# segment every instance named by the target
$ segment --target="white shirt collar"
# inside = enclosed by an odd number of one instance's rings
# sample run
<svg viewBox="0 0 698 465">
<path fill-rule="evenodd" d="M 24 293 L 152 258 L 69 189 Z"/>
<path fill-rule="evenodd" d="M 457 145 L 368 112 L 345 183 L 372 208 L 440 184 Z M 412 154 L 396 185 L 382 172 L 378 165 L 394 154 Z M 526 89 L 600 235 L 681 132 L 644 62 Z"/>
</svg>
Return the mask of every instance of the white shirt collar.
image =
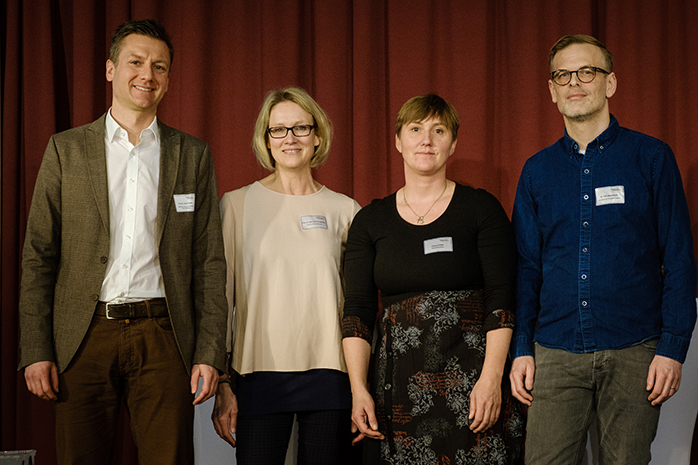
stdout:
<svg viewBox="0 0 698 465">
<path fill-rule="evenodd" d="M 120 131 L 126 132 L 114 119 L 111 114 L 111 107 L 106 116 L 106 137 L 109 142 L 114 142 L 116 136 L 122 132 Z M 159 134 L 159 127 L 157 121 L 157 117 L 154 117 L 153 120 L 149 126 L 141 131 L 140 137 L 142 141 L 147 132 L 151 133 L 156 143 L 160 143 Z"/>
</svg>

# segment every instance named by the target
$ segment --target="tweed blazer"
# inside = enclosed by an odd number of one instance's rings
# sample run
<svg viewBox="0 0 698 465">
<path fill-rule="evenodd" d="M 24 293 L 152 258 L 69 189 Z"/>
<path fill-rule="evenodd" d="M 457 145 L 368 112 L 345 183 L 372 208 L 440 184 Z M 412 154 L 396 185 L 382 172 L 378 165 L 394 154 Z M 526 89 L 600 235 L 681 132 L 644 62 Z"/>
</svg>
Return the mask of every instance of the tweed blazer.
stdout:
<svg viewBox="0 0 698 465">
<path fill-rule="evenodd" d="M 39 171 L 28 218 L 22 263 L 22 275 L 19 306 L 21 335 L 19 369 L 38 361 L 55 361 L 60 372 L 66 369 L 79 347 L 90 325 L 105 275 L 110 246 L 110 218 L 105 141 L 105 114 L 93 123 L 51 136 Z M 161 142 L 160 173 L 157 204 L 156 240 L 170 317 L 181 355 L 187 370 L 194 364 L 203 363 L 224 371 L 227 304 L 225 293 L 226 270 L 220 221 L 215 173 L 210 148 L 203 141 L 158 122 Z M 173 195 L 195 194 L 195 211 L 178 212 Z"/>
</svg>

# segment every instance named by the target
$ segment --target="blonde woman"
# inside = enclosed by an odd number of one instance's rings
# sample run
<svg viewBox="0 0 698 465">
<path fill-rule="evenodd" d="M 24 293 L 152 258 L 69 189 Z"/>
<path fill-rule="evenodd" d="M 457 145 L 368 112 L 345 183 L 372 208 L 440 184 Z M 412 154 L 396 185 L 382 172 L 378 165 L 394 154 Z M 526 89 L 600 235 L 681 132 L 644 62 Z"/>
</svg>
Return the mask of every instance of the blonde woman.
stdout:
<svg viewBox="0 0 698 465">
<path fill-rule="evenodd" d="M 256 122 L 253 147 L 259 161 L 272 174 L 252 184 L 224 195 L 220 205 L 228 273 L 227 292 L 230 310 L 234 309 L 229 352 L 232 377 L 218 386 L 213 416 L 216 432 L 235 448 L 238 463 L 283 464 L 295 414 L 299 425 L 298 463 L 341 464 L 350 443 L 350 387 L 341 344 L 342 270 L 343 252 L 350 224 L 359 207 L 355 201 L 320 184 L 313 177 L 313 170 L 328 158 L 333 129 L 327 115 L 304 90 L 292 87 L 268 93 Z"/>
</svg>

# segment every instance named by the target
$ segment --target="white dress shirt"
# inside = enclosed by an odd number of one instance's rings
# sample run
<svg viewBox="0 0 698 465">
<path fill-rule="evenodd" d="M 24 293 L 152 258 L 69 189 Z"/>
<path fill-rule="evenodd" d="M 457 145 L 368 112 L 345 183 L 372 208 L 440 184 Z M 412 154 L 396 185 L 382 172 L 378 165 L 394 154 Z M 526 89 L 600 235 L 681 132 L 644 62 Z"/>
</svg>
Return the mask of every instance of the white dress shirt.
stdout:
<svg viewBox="0 0 698 465">
<path fill-rule="evenodd" d="M 161 271 L 155 237 L 160 166 L 160 141 L 157 118 L 140 134 L 140 142 L 135 146 L 129 141 L 127 132 L 112 118 L 111 110 L 107 113 L 105 139 L 109 195 L 110 223 L 110 250 L 107 265 L 107 270 L 100 294 L 100 301 L 119 303 L 161 297 L 165 296 L 164 284 Z"/>
</svg>

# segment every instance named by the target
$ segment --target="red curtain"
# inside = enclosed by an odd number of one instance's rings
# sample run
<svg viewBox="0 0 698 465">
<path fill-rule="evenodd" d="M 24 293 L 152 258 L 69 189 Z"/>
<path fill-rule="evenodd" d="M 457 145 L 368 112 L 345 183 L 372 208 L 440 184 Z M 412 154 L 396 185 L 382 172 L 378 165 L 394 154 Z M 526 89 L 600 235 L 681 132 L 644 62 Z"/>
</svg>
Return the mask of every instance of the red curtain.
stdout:
<svg viewBox="0 0 698 465">
<path fill-rule="evenodd" d="M 265 176 L 251 150 L 252 127 L 266 91 L 293 84 L 307 89 L 328 113 L 336 129 L 330 160 L 316 171 L 317 180 L 356 199 L 363 205 L 402 186 L 402 161 L 394 146 L 394 119 L 399 108 L 409 97 L 435 91 L 455 105 L 461 116 L 460 142 L 449 167 L 449 178 L 491 191 L 510 213 L 523 161 L 561 136 L 564 126 L 547 88 L 547 56 L 550 46 L 565 33 L 586 33 L 600 38 L 614 54 L 619 86 L 610 108 L 621 124 L 667 141 L 676 152 L 693 218 L 694 242 L 698 243 L 698 140 L 691 132 L 698 133 L 698 87 L 692 84 L 698 74 L 697 3 L 690 0 L 543 0 L 523 2 L 512 0 L 183 0 L 6 0 L 2 14 L 0 81 L 2 89 L 2 295 L 0 419 L 0 449 L 39 448 L 42 463 L 53 463 L 53 413 L 49 404 L 31 398 L 17 369 L 17 309 L 20 253 L 28 207 L 42 156 L 50 134 L 93 121 L 109 107 L 112 93 L 104 75 L 110 34 L 127 19 L 154 17 L 162 22 L 171 34 L 176 51 L 168 92 L 158 113 L 162 121 L 208 141 L 215 157 L 220 195 Z"/>
</svg>

